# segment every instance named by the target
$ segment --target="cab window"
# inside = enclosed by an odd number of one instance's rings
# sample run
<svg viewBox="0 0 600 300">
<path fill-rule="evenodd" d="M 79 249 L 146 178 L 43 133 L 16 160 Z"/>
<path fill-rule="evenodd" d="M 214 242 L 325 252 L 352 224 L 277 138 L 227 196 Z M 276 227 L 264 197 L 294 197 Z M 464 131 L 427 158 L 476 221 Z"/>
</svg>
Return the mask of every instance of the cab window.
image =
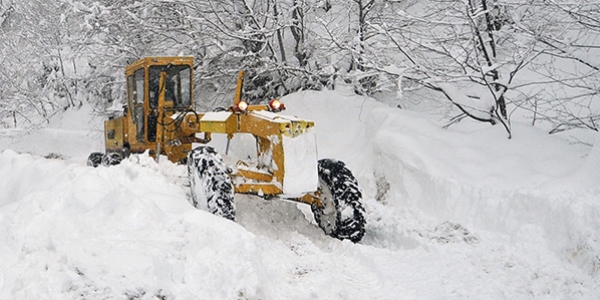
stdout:
<svg viewBox="0 0 600 300">
<path fill-rule="evenodd" d="M 151 66 L 149 70 L 150 94 L 150 107 L 155 109 L 158 105 L 158 99 L 161 91 L 159 85 L 161 72 L 166 72 L 165 83 L 164 87 L 165 91 L 165 103 L 167 107 L 182 108 L 188 108 L 191 103 L 191 71 L 189 66 L 181 65 L 171 65 L 169 66 Z"/>
</svg>

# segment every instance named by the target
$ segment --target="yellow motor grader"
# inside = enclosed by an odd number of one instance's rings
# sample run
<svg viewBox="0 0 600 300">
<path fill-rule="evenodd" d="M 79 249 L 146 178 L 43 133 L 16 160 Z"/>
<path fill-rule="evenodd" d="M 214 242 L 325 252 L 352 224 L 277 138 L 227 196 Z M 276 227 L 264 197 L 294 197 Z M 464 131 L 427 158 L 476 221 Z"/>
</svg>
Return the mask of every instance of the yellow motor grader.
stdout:
<svg viewBox="0 0 600 300">
<path fill-rule="evenodd" d="M 94 167 L 116 165 L 131 154 L 147 152 L 156 159 L 165 155 L 171 162 L 187 164 L 192 197 L 189 201 L 196 207 L 235 221 L 234 193 L 254 194 L 262 197 L 287 199 L 311 205 L 317 223 L 327 235 L 356 242 L 361 240 L 365 232 L 364 210 L 361 201 L 362 195 L 355 178 L 342 162 L 334 159 L 317 159 L 316 140 L 314 133 L 314 122 L 279 114 L 286 107 L 277 99 L 258 105 L 250 105 L 242 99 L 244 73 L 240 71 L 233 103 L 229 108 L 208 112 L 198 112 L 194 110 L 193 84 L 193 57 L 145 57 L 125 67 L 127 102 L 122 113 L 105 121 L 105 153 L 95 152 L 89 155 L 87 164 Z M 252 161 L 242 160 L 228 166 L 212 146 L 206 146 L 211 142 L 213 134 L 224 134 L 229 141 L 237 134 L 250 134 L 256 140 L 256 157 Z"/>
</svg>

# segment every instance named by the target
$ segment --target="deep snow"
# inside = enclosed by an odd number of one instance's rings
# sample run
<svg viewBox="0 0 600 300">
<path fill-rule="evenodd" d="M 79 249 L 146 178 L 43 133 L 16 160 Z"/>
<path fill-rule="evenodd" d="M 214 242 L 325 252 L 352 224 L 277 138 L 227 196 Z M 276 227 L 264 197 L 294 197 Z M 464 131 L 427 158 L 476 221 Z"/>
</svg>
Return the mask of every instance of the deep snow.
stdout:
<svg viewBox="0 0 600 300">
<path fill-rule="evenodd" d="M 304 92 L 285 97 L 286 113 L 315 121 L 319 157 L 342 159 L 355 174 L 363 190 L 368 232 L 359 244 L 329 238 L 314 224 L 309 207 L 299 204 L 236 194 L 238 218 L 237 224 L 193 208 L 188 201 L 185 166 L 176 166 L 163 159 L 158 164 L 144 155 L 135 156 L 114 167 L 89 168 L 84 165 L 88 153 L 102 149 L 101 119 L 90 120 L 88 110 L 70 111 L 44 129 L 27 134 L 5 130 L 0 136 L 0 299 L 522 299 L 600 299 L 600 243 L 600 139 L 595 147 L 578 146 L 525 125 L 513 124 L 514 138 L 508 141 L 502 128 L 464 121 L 446 130 L 417 113 L 401 110 L 341 91 Z"/>
</svg>

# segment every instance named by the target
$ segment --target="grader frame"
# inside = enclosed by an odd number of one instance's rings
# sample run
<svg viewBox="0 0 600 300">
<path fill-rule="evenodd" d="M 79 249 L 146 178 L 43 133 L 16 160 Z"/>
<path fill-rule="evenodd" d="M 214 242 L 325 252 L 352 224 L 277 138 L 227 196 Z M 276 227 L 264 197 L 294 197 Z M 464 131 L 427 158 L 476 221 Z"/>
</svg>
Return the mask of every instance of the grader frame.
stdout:
<svg viewBox="0 0 600 300">
<path fill-rule="evenodd" d="M 267 104 L 249 105 L 242 98 L 243 72 L 239 72 L 233 104 L 225 109 L 203 113 L 194 111 L 193 80 L 193 57 L 150 57 L 141 59 L 126 67 L 127 103 L 120 115 L 111 117 L 105 121 L 105 153 L 93 152 L 88 158 L 87 164 L 94 167 L 115 165 L 130 154 L 147 152 L 158 160 L 162 155 L 176 163 L 187 163 L 192 205 L 235 222 L 235 209 L 234 192 L 253 194 L 267 198 L 275 197 L 310 204 L 316 223 L 326 234 L 339 239 L 348 239 L 353 242 L 359 242 L 365 234 L 365 213 L 362 203 L 362 194 L 355 177 L 342 161 L 326 158 L 318 159 L 312 121 L 276 114 L 286 107 L 277 100 L 272 100 Z M 247 161 L 240 161 L 233 166 L 227 164 L 211 145 L 194 147 L 193 143 L 206 144 L 212 141 L 212 134 L 224 134 L 229 142 L 234 136 L 242 133 L 254 136 L 256 143 L 256 157 Z"/>
<path fill-rule="evenodd" d="M 194 143 L 206 144 L 212 140 L 212 134 L 225 134 L 229 140 L 237 133 L 248 133 L 256 138 L 258 163 L 252 166 L 238 164 L 231 176 L 234 183 L 235 192 L 259 195 L 265 197 L 281 195 L 289 199 L 313 205 L 321 205 L 317 191 L 318 179 L 310 180 L 299 189 L 295 184 L 287 184 L 292 190 L 286 190 L 286 179 L 293 180 L 298 178 L 290 178 L 288 172 L 299 172 L 287 160 L 295 160 L 285 152 L 284 140 L 290 141 L 308 134 L 314 126 L 314 122 L 275 114 L 285 108 L 278 100 L 272 100 L 269 104 L 249 105 L 242 100 L 243 72 L 239 72 L 234 99 L 232 106 L 223 111 L 201 113 L 194 110 L 193 79 L 193 57 L 147 57 L 139 60 L 128 66 L 125 71 L 127 86 L 127 103 L 122 116 L 105 120 L 105 153 L 118 153 L 123 157 L 133 153 L 142 153 L 148 151 L 151 156 L 157 159 L 162 154 L 175 163 L 184 163 Z M 303 138 L 304 147 L 312 147 L 309 152 L 315 152 L 303 166 L 316 175 L 317 169 L 316 145 L 313 137 Z"/>
</svg>

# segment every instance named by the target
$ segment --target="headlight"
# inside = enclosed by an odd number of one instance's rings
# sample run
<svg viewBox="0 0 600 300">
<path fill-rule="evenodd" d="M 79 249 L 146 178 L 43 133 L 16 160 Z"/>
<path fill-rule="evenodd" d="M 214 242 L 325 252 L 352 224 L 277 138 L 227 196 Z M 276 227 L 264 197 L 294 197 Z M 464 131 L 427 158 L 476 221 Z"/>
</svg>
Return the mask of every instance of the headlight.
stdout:
<svg viewBox="0 0 600 300">
<path fill-rule="evenodd" d="M 286 106 L 277 99 L 274 99 L 269 102 L 269 106 L 270 110 L 274 112 L 278 112 L 284 110 Z"/>
</svg>

